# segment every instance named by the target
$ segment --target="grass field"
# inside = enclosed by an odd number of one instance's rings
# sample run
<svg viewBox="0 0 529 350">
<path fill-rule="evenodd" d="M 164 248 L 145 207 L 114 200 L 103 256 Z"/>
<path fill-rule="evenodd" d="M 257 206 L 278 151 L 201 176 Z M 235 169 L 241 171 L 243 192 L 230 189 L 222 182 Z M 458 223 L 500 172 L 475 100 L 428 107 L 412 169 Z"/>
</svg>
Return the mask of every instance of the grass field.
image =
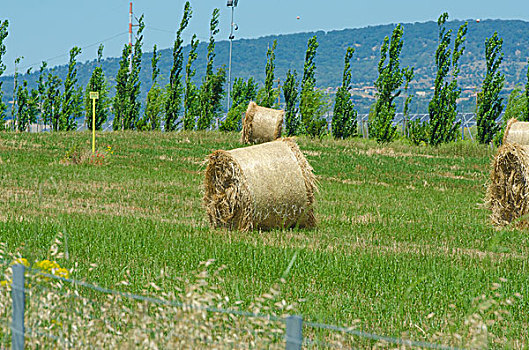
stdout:
<svg viewBox="0 0 529 350">
<path fill-rule="evenodd" d="M 527 266 L 529 247 L 527 232 L 510 229 L 496 230 L 489 224 L 484 199 L 493 150 L 467 141 L 434 148 L 410 146 L 402 141 L 383 146 L 361 139 L 343 141 L 299 139 L 300 147 L 313 167 L 319 183 L 315 210 L 319 224 L 315 230 L 279 230 L 245 233 L 211 229 L 202 205 L 204 160 L 212 150 L 239 148 L 238 135 L 213 132 L 174 133 L 101 133 L 97 138 L 100 149 L 113 148 L 102 165 L 70 164 L 61 161 L 67 152 L 77 147 L 90 150 L 89 133 L 0 134 L 0 241 L 6 242 L 11 251 L 19 250 L 28 260 L 44 259 L 57 233 L 62 232 L 68 256 L 60 264 L 70 268 L 77 264 L 74 277 L 111 288 L 124 278 L 125 271 L 130 271 L 130 285 L 120 289 L 139 293 L 155 279 L 165 291 L 178 285 L 177 276 L 187 276 L 203 261 L 215 258 L 218 265 L 225 264 L 223 290 L 233 299 L 247 303 L 279 281 L 294 254 L 299 253 L 281 291 L 287 302 L 298 303 L 297 310 L 307 320 L 349 326 L 383 335 L 457 343 L 457 334 L 466 339 L 486 330 L 472 330 L 480 316 L 487 327 L 489 346 L 529 347 L 529 272 Z M 170 277 L 158 282 L 160 268 L 168 270 Z"/>
</svg>

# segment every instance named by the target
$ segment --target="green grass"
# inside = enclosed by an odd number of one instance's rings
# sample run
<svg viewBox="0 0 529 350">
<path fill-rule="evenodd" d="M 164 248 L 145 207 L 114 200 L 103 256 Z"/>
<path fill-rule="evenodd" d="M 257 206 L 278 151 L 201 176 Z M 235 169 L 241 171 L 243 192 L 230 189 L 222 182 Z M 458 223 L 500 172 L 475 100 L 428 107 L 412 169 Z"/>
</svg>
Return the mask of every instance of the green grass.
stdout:
<svg viewBox="0 0 529 350">
<path fill-rule="evenodd" d="M 130 270 L 131 284 L 126 291 L 139 292 L 158 276 L 161 268 L 168 270 L 171 277 L 159 282 L 166 291 L 178 285 L 176 277 L 189 275 L 203 261 L 213 258 L 226 265 L 224 290 L 232 298 L 249 302 L 278 282 L 295 252 L 299 254 L 281 292 L 288 302 L 299 302 L 298 311 L 307 320 L 347 326 L 355 323 L 359 329 L 384 335 L 424 340 L 444 339 L 436 334 L 466 334 L 464 319 L 479 312 L 484 318 L 495 318 L 494 311 L 506 309 L 505 321 L 489 325 L 489 331 L 515 347 L 529 346 L 528 261 L 529 245 L 527 232 L 510 229 L 497 230 L 490 225 L 484 199 L 493 150 L 467 141 L 434 148 L 412 146 L 400 141 L 384 146 L 362 139 L 344 141 L 299 139 L 300 147 L 313 167 L 319 183 L 315 211 L 320 224 L 314 230 L 278 230 L 245 233 L 211 229 L 202 205 L 204 160 L 212 150 L 239 148 L 238 135 L 207 132 L 166 134 L 165 133 L 100 133 L 97 137 L 101 150 L 110 144 L 115 152 L 102 166 L 65 164 L 61 160 L 76 144 L 90 150 L 89 133 L 0 134 L 0 238 L 13 252 L 17 249 L 30 260 L 44 259 L 57 233 L 62 232 L 69 257 L 60 264 L 70 268 L 77 264 L 74 277 L 112 288 Z M 483 295 L 499 302 L 508 299 L 513 305 L 503 303 L 481 310 L 474 300 Z M 501 288 L 493 291 L 491 286 L 501 282 Z"/>
</svg>

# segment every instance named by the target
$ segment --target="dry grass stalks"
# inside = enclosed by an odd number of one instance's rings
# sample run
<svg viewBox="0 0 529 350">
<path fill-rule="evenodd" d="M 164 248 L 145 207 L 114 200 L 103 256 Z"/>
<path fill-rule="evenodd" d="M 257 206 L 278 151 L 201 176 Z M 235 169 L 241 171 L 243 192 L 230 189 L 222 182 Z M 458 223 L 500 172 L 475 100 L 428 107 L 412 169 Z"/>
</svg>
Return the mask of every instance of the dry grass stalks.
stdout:
<svg viewBox="0 0 529 350">
<path fill-rule="evenodd" d="M 285 112 L 283 110 L 279 110 L 258 106 L 255 102 L 251 101 L 248 106 L 243 123 L 241 138 L 241 142 L 244 144 L 261 143 L 272 141 L 281 137 L 282 126 Z"/>
<path fill-rule="evenodd" d="M 284 349 L 285 323 L 278 319 L 294 312 L 295 306 L 281 298 L 281 286 L 285 283 L 284 279 L 248 305 L 245 311 L 258 315 L 268 315 L 269 317 L 255 317 L 219 312 L 220 308 L 239 312 L 242 301 L 232 302 L 222 289 L 223 281 L 221 276 L 224 266 L 215 268 L 213 259 L 200 264 L 198 271 L 189 279 L 180 279 L 183 289 L 164 293 L 154 282 L 145 287 L 157 294 L 155 298 L 163 303 L 150 300 L 134 300 L 122 294 L 107 294 L 64 281 L 42 276 L 32 269 L 26 273 L 25 345 L 27 349 L 48 348 L 126 348 L 159 349 L 171 348 L 184 349 Z M 502 279 L 481 295 L 474 299 L 468 315 L 462 323 L 456 323 L 450 312 L 444 320 L 438 320 L 449 332 L 438 332 L 428 337 L 428 341 L 471 349 L 506 348 L 523 348 L 520 344 L 511 342 L 501 334 L 506 334 L 512 316 L 506 310 L 523 297 L 518 293 L 511 296 L 502 291 L 502 284 L 508 280 Z M 305 339 L 312 348 L 409 348 L 384 342 L 378 342 L 339 332 L 306 328 Z M 0 290 L 0 348 L 8 348 L 11 344 L 10 323 L 12 310 L 10 285 L 3 283 Z M 6 254 L 5 244 L 0 243 L 0 260 L 11 259 L 18 263 L 28 263 L 16 254 Z M 60 234 L 50 250 L 49 259 L 64 259 L 59 249 Z M 11 268 L 1 264 L 5 280 L 10 280 Z M 47 273 L 64 277 L 64 269 L 51 269 Z M 166 271 L 162 270 L 159 277 L 161 281 L 169 277 Z M 126 279 L 118 284 L 121 289 L 129 284 Z M 353 329 L 357 329 L 361 320 L 355 320 Z M 449 305 L 451 310 L 456 311 L 456 305 Z M 433 313 L 426 318 L 436 317 Z"/>
<path fill-rule="evenodd" d="M 41 276 L 32 269 L 26 273 L 26 298 L 27 302 L 25 314 L 26 348 L 54 348 L 58 347 L 82 349 L 89 348 L 134 348 L 157 349 L 173 348 L 184 349 L 284 348 L 284 321 L 278 321 L 273 317 L 284 317 L 283 313 L 292 312 L 294 306 L 281 299 L 280 284 L 276 285 L 249 305 L 247 310 L 252 313 L 270 315 L 271 317 L 251 317 L 213 311 L 220 309 L 238 310 L 242 302 L 233 302 L 223 294 L 221 272 L 225 267 L 214 268 L 212 259 L 201 264 L 193 279 L 181 280 L 184 289 L 171 292 L 162 292 L 154 282 L 145 288 L 157 293 L 156 299 L 162 300 L 165 304 L 144 300 L 133 300 L 122 295 L 101 293 L 64 281 Z M 3 346 L 10 346 L 9 322 L 12 310 L 9 285 L 4 284 L 0 290 L 0 316 L 3 321 L 0 337 Z M 6 268 L 4 274 L 6 279 L 10 280 L 11 268 Z M 161 271 L 160 280 L 168 277 L 166 271 Z M 4 255 L 4 246 L 0 244 L 0 254 Z M 126 280 L 119 285 L 129 285 Z"/>
<path fill-rule="evenodd" d="M 314 193 L 316 189 L 315 180 L 311 167 L 299 149 L 294 140 L 287 138 L 259 145 L 227 151 L 219 150 L 212 153 L 209 157 L 209 161 L 205 175 L 205 187 L 204 204 L 211 223 L 214 227 L 224 227 L 232 229 L 247 230 L 255 228 L 266 229 L 297 226 L 302 227 L 314 227 L 316 223 L 313 211 Z"/>
<path fill-rule="evenodd" d="M 509 339 L 506 336 L 511 321 L 511 315 L 508 310 L 522 297 L 520 293 L 511 294 L 506 292 L 510 287 L 504 288 L 504 286 L 508 281 L 501 277 L 499 281 L 492 284 L 489 290 L 485 290 L 482 294 L 472 299 L 470 309 L 467 314 L 462 323 L 457 323 L 453 321 L 453 316 L 451 313 L 456 311 L 456 305 L 448 305 L 451 311 L 447 316 L 447 325 L 451 332 L 444 334 L 440 333 L 434 334 L 433 341 L 461 348 L 472 349 L 485 349 L 498 348 L 520 349 L 525 347 L 523 345 Z"/>
<path fill-rule="evenodd" d="M 511 143 L 506 143 L 500 147 L 492 165 L 491 175 L 486 197 L 488 205 L 491 211 L 491 219 L 494 225 L 503 226 L 513 223 L 518 227 L 527 227 L 529 222 L 526 217 L 529 212 L 528 200 L 529 192 L 529 146 L 523 146 Z"/>
</svg>

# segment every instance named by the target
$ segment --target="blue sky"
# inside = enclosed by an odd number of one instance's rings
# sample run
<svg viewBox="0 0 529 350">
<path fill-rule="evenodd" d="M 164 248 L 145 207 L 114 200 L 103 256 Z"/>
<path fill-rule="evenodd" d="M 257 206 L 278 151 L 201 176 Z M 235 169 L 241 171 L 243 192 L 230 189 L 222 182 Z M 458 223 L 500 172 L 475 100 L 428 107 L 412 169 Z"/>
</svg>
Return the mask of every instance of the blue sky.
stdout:
<svg viewBox="0 0 529 350">
<path fill-rule="evenodd" d="M 437 19 L 440 13 L 448 11 L 451 19 L 516 19 L 529 20 L 529 0 L 521 0 L 360 0 L 240 0 L 235 12 L 235 21 L 239 28 L 235 38 L 252 38 L 269 35 L 321 30 L 327 31 L 392 23 L 422 22 Z M 105 46 L 104 56 L 120 57 L 122 46 L 128 39 L 128 14 L 129 0 L 22 0 L 18 1 L 3 1 L 0 19 L 9 19 L 9 35 L 6 41 L 7 54 L 2 58 L 7 67 L 5 75 L 13 74 L 15 57 L 24 56 L 20 66 L 23 72 L 31 65 L 35 71 L 44 59 L 51 66 L 67 63 L 69 50 L 76 45 L 83 49 L 80 62 L 96 58 L 98 44 L 103 42 Z M 134 14 L 139 17 L 143 12 L 146 25 L 144 51 L 151 51 L 154 43 L 160 48 L 172 47 L 174 33 L 181 18 L 184 0 L 135 0 L 133 4 Z M 212 11 L 216 7 L 221 8 L 220 31 L 217 40 L 226 40 L 229 34 L 230 10 L 226 5 L 226 0 L 192 0 L 193 16 L 184 37 L 187 43 L 194 32 L 202 41 L 207 41 L 209 21 Z"/>
</svg>

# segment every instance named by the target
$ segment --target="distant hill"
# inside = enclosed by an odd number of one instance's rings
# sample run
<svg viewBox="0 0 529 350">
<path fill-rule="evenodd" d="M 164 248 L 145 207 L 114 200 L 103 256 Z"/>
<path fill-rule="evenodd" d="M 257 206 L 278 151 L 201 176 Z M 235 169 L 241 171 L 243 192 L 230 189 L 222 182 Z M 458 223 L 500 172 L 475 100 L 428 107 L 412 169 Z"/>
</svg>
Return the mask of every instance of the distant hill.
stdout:
<svg viewBox="0 0 529 350">
<path fill-rule="evenodd" d="M 287 70 L 295 69 L 301 78 L 305 52 L 308 39 L 314 35 L 318 37 L 319 46 L 316 60 L 317 70 L 316 75 L 318 88 L 327 89 L 331 95 L 341 83 L 344 54 L 348 46 L 354 46 L 356 50 L 352 67 L 355 102 L 360 113 L 367 113 L 374 97 L 373 83 L 377 77 L 377 68 L 380 46 L 385 36 L 390 36 L 396 24 L 389 24 L 356 29 L 348 29 L 325 32 L 321 31 L 317 32 L 270 36 L 253 39 L 242 39 L 233 41 L 232 70 L 232 77 L 254 78 L 261 84 L 264 80 L 267 47 L 276 39 L 278 43 L 276 51 L 276 76 L 284 81 Z M 460 111 L 474 112 L 476 86 L 480 87 L 485 72 L 484 49 L 484 41 L 496 31 L 503 40 L 504 61 L 501 68 L 506 77 L 505 95 L 517 84 L 525 84 L 526 78 L 527 60 L 529 56 L 529 22 L 517 20 L 483 20 L 479 23 L 469 22 L 465 53 L 461 60 L 461 71 L 459 85 L 463 90 L 462 98 L 459 106 Z M 415 78 L 411 85 L 411 89 L 417 96 L 412 103 L 411 112 L 426 112 L 435 72 L 434 59 L 437 42 L 437 24 L 432 22 L 404 24 L 404 45 L 400 62 L 404 66 L 410 65 L 415 67 Z M 150 61 L 152 53 L 144 53 L 141 74 L 143 101 L 150 86 Z M 166 83 L 172 63 L 172 49 L 159 50 L 162 55 L 159 63 L 161 68 L 162 84 Z M 112 87 L 119 65 L 119 58 L 106 58 L 102 65 L 109 82 Z M 95 60 L 78 64 L 78 76 L 80 84 L 86 85 L 95 66 Z M 216 66 L 228 64 L 229 41 L 219 41 L 216 46 Z M 199 57 L 195 63 L 197 70 L 196 82 L 201 80 L 205 69 L 206 43 L 201 43 L 198 51 Z M 5 100 L 11 99 L 13 84 L 13 77 L 2 77 Z M 30 86 L 34 86 L 38 75 L 34 73 L 27 77 L 21 74 L 20 79 L 28 79 Z M 66 65 L 53 68 L 63 80 L 67 70 Z M 446 24 L 456 32 L 462 21 L 453 21 Z M 184 49 L 186 56 L 189 48 Z M 145 46 L 143 50 L 151 50 Z M 113 87 L 110 94 L 114 94 Z"/>
</svg>

